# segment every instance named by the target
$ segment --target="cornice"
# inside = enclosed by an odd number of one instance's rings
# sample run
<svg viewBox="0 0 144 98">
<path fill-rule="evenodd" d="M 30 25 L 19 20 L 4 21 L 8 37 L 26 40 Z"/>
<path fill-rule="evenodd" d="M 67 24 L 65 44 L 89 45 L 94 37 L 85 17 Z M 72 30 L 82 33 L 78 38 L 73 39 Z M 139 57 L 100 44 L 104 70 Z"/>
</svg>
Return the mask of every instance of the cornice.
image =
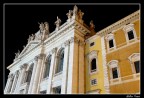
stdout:
<svg viewBox="0 0 144 98">
<path fill-rule="evenodd" d="M 98 32 L 93 36 L 86 40 L 90 40 L 94 38 L 99 35 L 102 36 L 104 36 L 109 33 L 114 31 L 115 30 L 116 30 L 124 26 L 129 23 L 131 23 L 136 20 L 140 19 L 139 15 L 140 17 L 140 10 L 137 10 L 137 11 L 125 17 L 120 20 L 105 28 Z"/>
</svg>

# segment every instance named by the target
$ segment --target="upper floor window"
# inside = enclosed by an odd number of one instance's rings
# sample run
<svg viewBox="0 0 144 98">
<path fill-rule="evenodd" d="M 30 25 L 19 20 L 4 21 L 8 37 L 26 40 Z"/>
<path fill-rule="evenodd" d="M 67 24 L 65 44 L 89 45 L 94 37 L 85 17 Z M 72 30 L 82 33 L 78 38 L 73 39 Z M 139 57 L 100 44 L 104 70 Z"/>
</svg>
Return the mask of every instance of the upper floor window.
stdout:
<svg viewBox="0 0 144 98">
<path fill-rule="evenodd" d="M 115 47 L 114 46 L 113 39 L 109 40 L 109 48 Z"/>
<path fill-rule="evenodd" d="M 114 38 L 114 34 L 109 34 L 105 37 L 107 45 L 107 50 L 109 51 L 111 49 L 116 48 L 115 39 Z"/>
<path fill-rule="evenodd" d="M 129 24 L 125 26 L 124 26 L 123 30 L 124 30 L 126 38 L 126 42 L 127 40 L 128 44 L 130 40 L 135 40 L 136 38 L 136 32 L 134 28 L 134 24 Z"/>
<path fill-rule="evenodd" d="M 129 40 L 134 39 L 134 35 L 132 30 L 128 32 L 128 36 Z"/>
<path fill-rule="evenodd" d="M 96 70 L 96 58 L 94 58 L 93 60 L 92 58 L 91 65 L 91 72 L 95 72 Z"/>
<path fill-rule="evenodd" d="M 97 66 L 98 62 L 97 55 L 97 51 L 91 51 L 88 55 L 89 69 L 90 74 L 96 73 L 98 70 L 98 64 Z"/>
<path fill-rule="evenodd" d="M 132 70 L 133 74 L 139 73 L 140 71 L 140 54 L 138 53 L 133 53 L 133 54 L 129 56 L 130 64 L 131 62 Z"/>
<path fill-rule="evenodd" d="M 26 73 L 26 79 L 25 77 L 26 80 L 24 81 L 29 83 L 31 79 L 33 68 L 34 64 L 31 64 L 28 71 Z"/>
<path fill-rule="evenodd" d="M 110 77 L 111 79 L 115 79 L 120 77 L 120 71 L 118 65 L 118 61 L 116 60 L 111 60 L 108 64 L 110 73 Z"/>
<path fill-rule="evenodd" d="M 58 73 L 62 71 L 63 69 L 64 57 L 64 49 L 61 49 L 59 53 L 58 54 L 57 60 L 57 64 L 55 73 Z"/>
<path fill-rule="evenodd" d="M 44 78 L 48 77 L 49 75 L 51 62 L 51 54 L 46 60 L 44 73 Z"/>
</svg>

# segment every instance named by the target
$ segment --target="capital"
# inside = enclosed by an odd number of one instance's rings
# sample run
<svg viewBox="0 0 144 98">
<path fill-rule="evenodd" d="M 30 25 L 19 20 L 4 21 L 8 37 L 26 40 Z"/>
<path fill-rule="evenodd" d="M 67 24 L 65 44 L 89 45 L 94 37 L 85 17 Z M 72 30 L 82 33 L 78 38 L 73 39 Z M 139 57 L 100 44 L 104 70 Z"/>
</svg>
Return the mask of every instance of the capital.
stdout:
<svg viewBox="0 0 144 98">
<path fill-rule="evenodd" d="M 52 53 L 55 53 L 57 50 L 57 48 L 53 48 L 52 51 Z"/>
<path fill-rule="evenodd" d="M 79 43 L 80 46 L 84 46 L 85 44 L 85 42 L 80 40 Z"/>
<path fill-rule="evenodd" d="M 47 55 L 43 54 L 39 54 L 38 57 L 38 59 L 41 59 L 45 57 Z"/>
<path fill-rule="evenodd" d="M 64 46 L 68 46 L 70 43 L 70 41 L 68 40 L 64 42 Z"/>
<path fill-rule="evenodd" d="M 23 64 L 20 68 L 21 70 L 27 67 L 28 64 L 24 63 L 26 64 Z"/>
<path fill-rule="evenodd" d="M 78 44 L 79 40 L 77 37 L 71 37 L 70 42 L 71 43 L 75 42 L 76 43 Z"/>
<path fill-rule="evenodd" d="M 15 76 L 13 74 L 9 74 L 8 77 L 8 78 L 12 78 L 11 79 Z"/>
</svg>

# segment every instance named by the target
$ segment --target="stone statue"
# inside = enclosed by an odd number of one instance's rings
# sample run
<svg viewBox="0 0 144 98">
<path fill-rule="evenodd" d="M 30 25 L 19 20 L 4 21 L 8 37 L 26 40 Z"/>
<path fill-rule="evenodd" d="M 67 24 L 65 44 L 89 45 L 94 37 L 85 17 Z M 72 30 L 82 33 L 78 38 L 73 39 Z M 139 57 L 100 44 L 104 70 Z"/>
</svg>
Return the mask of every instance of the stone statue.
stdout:
<svg viewBox="0 0 144 98">
<path fill-rule="evenodd" d="M 65 15 L 67 15 L 68 19 L 70 19 L 72 15 L 72 11 L 70 9 L 69 12 Z"/>
<path fill-rule="evenodd" d="M 31 41 L 31 36 L 29 34 L 28 43 Z"/>
<path fill-rule="evenodd" d="M 34 40 L 35 35 L 33 33 L 30 38 L 30 41 Z"/>
<path fill-rule="evenodd" d="M 19 58 L 18 57 L 20 53 L 19 49 L 17 53 L 15 53 L 15 58 Z"/>
<path fill-rule="evenodd" d="M 47 33 L 49 33 L 49 26 L 48 22 L 44 22 L 44 28 Z"/>
<path fill-rule="evenodd" d="M 90 23 L 90 28 L 91 30 L 95 28 L 95 26 L 93 22 L 93 20 L 91 20 Z"/>
<path fill-rule="evenodd" d="M 39 24 L 40 32 L 43 32 L 44 28 L 44 24 L 42 23 L 37 23 Z"/>
<path fill-rule="evenodd" d="M 80 9 L 78 12 L 78 15 L 81 20 L 84 14 Z"/>
<path fill-rule="evenodd" d="M 73 15 L 77 15 L 78 9 L 79 8 L 75 5 L 73 9 Z"/>
<path fill-rule="evenodd" d="M 61 21 L 58 17 L 57 15 L 57 21 L 55 22 L 56 28 L 60 28 L 59 27 L 61 23 Z"/>
</svg>

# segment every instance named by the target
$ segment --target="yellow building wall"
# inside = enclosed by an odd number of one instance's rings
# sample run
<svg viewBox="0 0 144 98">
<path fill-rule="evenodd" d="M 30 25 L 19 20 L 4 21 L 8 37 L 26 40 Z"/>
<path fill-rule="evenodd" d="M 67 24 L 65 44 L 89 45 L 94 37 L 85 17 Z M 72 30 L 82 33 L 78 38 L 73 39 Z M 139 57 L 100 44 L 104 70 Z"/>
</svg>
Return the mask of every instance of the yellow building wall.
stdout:
<svg viewBox="0 0 144 98">
<path fill-rule="evenodd" d="M 101 37 L 97 37 L 95 40 L 91 40 L 91 42 L 95 42 L 95 45 L 91 47 L 90 48 L 90 44 L 86 43 L 85 51 L 86 49 L 85 54 L 86 55 L 92 51 L 94 50 L 99 51 L 98 54 L 98 58 L 97 60 L 98 64 L 97 66 L 98 72 L 94 74 L 90 74 L 89 70 L 90 72 L 90 67 L 88 61 L 89 60 L 87 56 L 85 58 L 85 70 L 86 68 L 85 72 L 86 70 L 86 76 L 85 74 L 86 78 L 85 76 L 86 82 L 86 92 L 88 92 L 98 89 L 102 90 L 99 92 L 101 93 L 105 93 L 104 86 L 104 78 L 102 60 L 102 54 L 101 41 Z M 91 82 L 90 84 L 91 79 L 93 79 L 96 78 L 97 80 L 97 85 L 91 86 Z"/>
<path fill-rule="evenodd" d="M 113 52 L 107 53 L 106 57 L 107 61 L 107 63 L 112 60 L 118 60 L 118 65 L 120 72 L 120 77 L 122 82 L 126 80 L 130 80 L 128 81 L 134 80 L 133 74 L 132 72 L 132 68 L 130 62 L 128 58 L 131 54 L 136 53 L 140 53 L 140 42 L 132 41 L 131 41 L 129 46 L 127 42 L 126 44 L 126 38 L 123 30 L 121 29 L 120 29 L 115 32 L 114 33 L 115 40 L 116 44 L 116 48 Z M 112 85 L 110 83 L 110 93 L 135 93 L 140 92 L 139 85 L 140 84 L 139 80 L 137 81 L 129 82 L 125 83 Z M 133 23 L 134 25 L 135 30 L 136 32 L 138 38 L 140 34 L 139 29 L 139 21 L 136 21 Z M 108 76 L 110 80 L 110 71 L 110 70 L 108 67 Z M 111 80 L 108 81 L 113 81 Z M 107 44 L 106 42 L 105 44 Z"/>
<path fill-rule="evenodd" d="M 136 30 L 136 34 L 139 39 L 140 35 L 140 21 L 138 20 L 134 22 L 133 21 L 135 32 Z"/>
<path fill-rule="evenodd" d="M 134 93 L 140 92 L 140 81 L 138 80 L 134 81 L 118 84 L 116 85 L 111 85 L 110 88 L 110 92 L 113 93 L 124 93 L 122 94 L 128 93 L 126 94 L 130 93 L 128 94 L 132 93 L 130 94 L 136 94 Z"/>
</svg>

